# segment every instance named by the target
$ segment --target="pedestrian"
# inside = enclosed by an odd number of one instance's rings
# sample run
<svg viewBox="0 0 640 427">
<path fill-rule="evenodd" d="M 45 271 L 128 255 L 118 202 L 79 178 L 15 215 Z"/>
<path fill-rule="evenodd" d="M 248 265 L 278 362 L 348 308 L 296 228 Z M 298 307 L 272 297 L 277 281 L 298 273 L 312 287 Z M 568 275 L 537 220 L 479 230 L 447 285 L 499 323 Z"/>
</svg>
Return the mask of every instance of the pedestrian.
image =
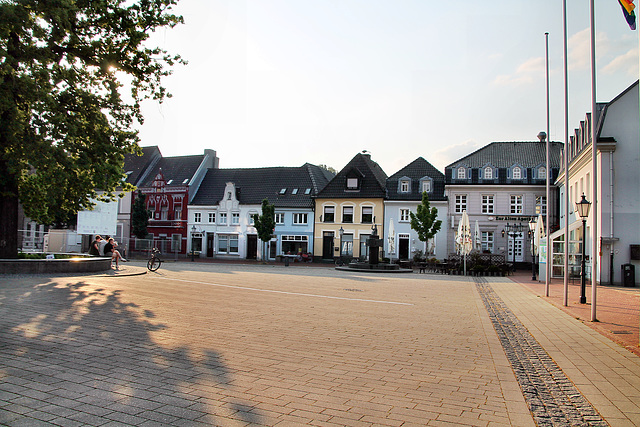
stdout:
<svg viewBox="0 0 640 427">
<path fill-rule="evenodd" d="M 100 254 L 101 256 L 105 256 L 105 249 L 104 251 L 105 246 L 111 237 L 112 236 L 106 236 L 106 238 L 105 239 L 101 239 L 100 246 L 99 245 Z"/>
<path fill-rule="evenodd" d="M 100 256 L 100 246 L 101 240 L 102 240 L 100 235 L 96 235 L 94 241 L 92 242 L 89 250 L 89 254 L 95 256 Z"/>
<path fill-rule="evenodd" d="M 113 238 L 110 238 L 104 247 L 104 256 L 112 258 L 112 261 L 115 261 L 116 269 L 119 269 L 119 261 L 126 262 L 128 261 L 123 258 L 119 251 L 116 249 L 118 245 Z"/>
</svg>

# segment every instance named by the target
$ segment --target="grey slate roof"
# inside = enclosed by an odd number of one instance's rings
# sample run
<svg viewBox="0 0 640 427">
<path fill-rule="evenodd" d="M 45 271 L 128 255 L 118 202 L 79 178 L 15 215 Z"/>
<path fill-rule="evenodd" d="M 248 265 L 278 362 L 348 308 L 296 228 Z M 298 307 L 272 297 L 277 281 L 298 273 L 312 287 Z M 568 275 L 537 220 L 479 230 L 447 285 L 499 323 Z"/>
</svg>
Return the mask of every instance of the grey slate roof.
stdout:
<svg viewBox="0 0 640 427">
<path fill-rule="evenodd" d="M 358 153 L 327 185 L 317 196 L 321 198 L 385 198 L 386 194 L 386 183 L 387 175 L 378 164 L 371 159 L 370 155 L 366 154 Z M 346 185 L 347 176 L 352 174 L 361 180 L 359 191 L 347 190 Z"/>
<path fill-rule="evenodd" d="M 125 173 L 128 173 L 126 182 L 134 185 L 138 185 L 140 180 L 145 178 L 148 174 L 144 173 L 152 166 L 153 162 L 158 160 L 161 156 L 161 154 L 158 146 L 150 146 L 146 147 L 141 147 L 143 155 L 139 156 L 135 154 L 129 154 L 125 155 L 124 164 L 124 169 Z"/>
<path fill-rule="evenodd" d="M 432 178 L 432 192 L 428 194 L 430 201 L 442 201 L 447 199 L 444 195 L 445 183 L 445 179 L 444 174 L 422 157 L 420 157 L 415 160 L 388 178 L 386 182 L 387 196 L 387 200 L 414 200 L 421 201 L 422 195 L 420 185 L 420 180 L 425 177 Z M 399 193 L 399 180 L 405 177 L 410 178 L 411 182 L 410 193 Z"/>
<path fill-rule="evenodd" d="M 486 185 L 487 181 L 479 180 L 479 168 L 489 165 L 499 169 L 499 178 L 492 183 L 506 184 L 511 183 L 507 178 L 507 169 L 517 164 L 529 170 L 546 163 L 546 144 L 538 141 L 536 142 L 493 142 L 452 163 L 445 168 L 445 179 L 447 185 L 453 184 L 482 183 Z M 551 178 L 552 182 L 558 173 L 561 162 L 563 148 L 563 144 L 559 142 L 549 142 L 549 149 Z M 472 179 L 456 179 L 451 171 L 462 166 L 472 169 Z M 538 183 L 532 180 L 533 174 L 527 173 L 527 179 L 518 181 L 512 184 L 525 184 Z"/>
<path fill-rule="evenodd" d="M 192 155 L 186 156 L 164 157 L 157 162 L 150 174 L 148 174 L 141 187 L 150 187 L 153 183 L 155 177 L 161 169 L 168 187 L 186 186 L 189 181 L 185 182 L 185 180 L 191 180 L 204 159 L 204 155 Z"/>
<path fill-rule="evenodd" d="M 222 169 L 209 169 L 190 205 L 216 205 L 223 199 L 226 183 L 233 182 L 236 187 L 236 198 L 243 204 L 261 204 L 262 200 L 266 199 L 276 207 L 309 208 L 313 206 L 312 196 L 314 196 L 327 184 L 328 180 L 324 170 L 318 166 L 307 163 L 300 167 L 281 167 Z M 309 194 L 305 194 L 307 189 L 310 189 Z M 292 194 L 296 188 L 296 194 Z M 284 193 L 280 192 L 285 189 Z"/>
</svg>

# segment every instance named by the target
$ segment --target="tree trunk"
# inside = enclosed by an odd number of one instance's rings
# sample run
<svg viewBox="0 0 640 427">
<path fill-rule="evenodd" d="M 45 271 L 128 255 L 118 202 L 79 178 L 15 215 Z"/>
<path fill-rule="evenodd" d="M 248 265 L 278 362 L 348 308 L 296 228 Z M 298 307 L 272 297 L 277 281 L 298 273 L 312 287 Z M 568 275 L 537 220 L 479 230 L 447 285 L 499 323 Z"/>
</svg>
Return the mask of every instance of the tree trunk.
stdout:
<svg viewBox="0 0 640 427">
<path fill-rule="evenodd" d="M 0 161 L 0 173 L 6 173 L 4 181 L 7 185 L 7 188 L 0 192 L 0 259 L 16 259 L 18 255 L 18 191 L 17 184 L 14 177 L 8 175 L 4 162 Z"/>
</svg>

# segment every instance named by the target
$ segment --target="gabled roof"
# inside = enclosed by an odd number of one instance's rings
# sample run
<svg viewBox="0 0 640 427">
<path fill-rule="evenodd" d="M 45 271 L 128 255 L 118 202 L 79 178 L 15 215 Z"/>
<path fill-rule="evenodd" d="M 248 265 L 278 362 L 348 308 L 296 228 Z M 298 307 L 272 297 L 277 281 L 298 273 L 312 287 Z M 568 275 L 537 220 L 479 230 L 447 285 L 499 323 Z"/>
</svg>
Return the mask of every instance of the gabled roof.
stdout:
<svg viewBox="0 0 640 427">
<path fill-rule="evenodd" d="M 432 178 L 432 192 L 428 194 L 431 201 L 438 200 L 446 200 L 444 195 L 445 181 L 444 174 L 422 157 L 421 156 L 388 178 L 386 182 L 387 194 L 388 200 L 421 200 L 422 196 L 420 184 L 421 179 L 427 177 Z M 399 179 L 407 177 L 412 181 L 409 193 L 400 193 L 398 183 Z"/>
<path fill-rule="evenodd" d="M 124 170 L 127 175 L 126 182 L 134 185 L 138 185 L 140 180 L 143 180 L 148 174 L 146 173 L 153 163 L 161 158 L 161 154 L 158 146 L 150 146 L 146 147 L 141 147 L 142 151 L 141 157 L 136 154 L 129 154 L 125 155 L 124 164 Z"/>
<path fill-rule="evenodd" d="M 327 184 L 328 180 L 324 173 L 322 168 L 308 163 L 300 167 L 278 167 L 235 169 L 209 169 L 197 193 L 190 204 L 204 206 L 217 205 L 223 198 L 226 184 L 230 182 L 234 183 L 236 188 L 236 196 L 241 204 L 261 204 L 262 200 L 266 199 L 276 207 L 309 208 L 313 206 L 312 198 Z"/>
<path fill-rule="evenodd" d="M 171 187 L 186 186 L 193 177 L 204 159 L 205 155 L 192 155 L 186 156 L 165 157 L 159 160 L 152 170 L 147 176 L 143 183 L 140 187 L 148 187 L 152 186 L 155 176 L 161 171 L 165 178 L 167 187 Z"/>
<path fill-rule="evenodd" d="M 546 144 L 538 141 L 536 142 L 493 142 L 458 160 L 447 166 L 445 170 L 463 165 L 472 168 L 479 168 L 489 164 L 494 167 L 501 168 L 508 168 L 517 163 L 523 167 L 528 168 L 537 166 L 546 162 Z M 550 167 L 557 168 L 560 166 L 562 149 L 563 144 L 559 142 L 550 142 Z"/>
<path fill-rule="evenodd" d="M 386 194 L 385 190 L 387 175 L 377 163 L 371 160 L 371 156 L 367 154 L 358 153 L 326 186 L 317 196 L 321 198 L 385 198 Z M 356 176 L 361 180 L 358 190 L 347 190 L 347 177 L 352 175 Z"/>
</svg>

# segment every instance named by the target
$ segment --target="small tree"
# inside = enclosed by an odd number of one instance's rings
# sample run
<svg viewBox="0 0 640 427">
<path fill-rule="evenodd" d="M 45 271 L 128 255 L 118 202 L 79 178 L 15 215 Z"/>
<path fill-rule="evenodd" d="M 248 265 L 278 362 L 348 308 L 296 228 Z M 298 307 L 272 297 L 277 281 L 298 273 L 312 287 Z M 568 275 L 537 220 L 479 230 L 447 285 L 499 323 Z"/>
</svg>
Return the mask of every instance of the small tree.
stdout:
<svg viewBox="0 0 640 427">
<path fill-rule="evenodd" d="M 271 237 L 275 228 L 275 206 L 266 199 L 262 200 L 262 215 L 255 214 L 252 216 L 258 236 L 263 243 L 263 261 L 265 258 L 264 254 L 266 253 L 265 247 L 267 242 L 271 240 Z"/>
<path fill-rule="evenodd" d="M 417 232 L 419 240 L 423 242 L 429 242 L 427 241 L 435 236 L 435 235 L 441 228 L 442 221 L 437 219 L 437 208 L 431 208 L 428 196 L 426 192 L 423 192 L 422 197 L 422 202 L 417 207 L 417 213 L 410 212 L 410 220 L 411 228 Z"/>
<path fill-rule="evenodd" d="M 147 229 L 151 213 L 146 207 L 146 196 L 139 190 L 132 207 L 132 231 L 135 236 L 140 239 L 143 239 L 147 237 L 148 233 Z"/>
</svg>

